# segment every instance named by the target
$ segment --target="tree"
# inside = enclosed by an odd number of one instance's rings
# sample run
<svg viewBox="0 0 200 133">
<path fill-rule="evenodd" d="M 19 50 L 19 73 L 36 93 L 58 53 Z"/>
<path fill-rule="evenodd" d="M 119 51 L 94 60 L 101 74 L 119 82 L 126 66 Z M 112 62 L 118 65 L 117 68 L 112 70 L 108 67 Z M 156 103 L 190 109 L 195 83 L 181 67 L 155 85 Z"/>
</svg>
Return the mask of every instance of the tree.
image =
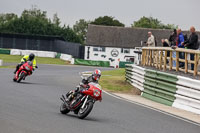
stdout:
<svg viewBox="0 0 200 133">
<path fill-rule="evenodd" d="M 164 24 L 156 18 L 151 17 L 147 17 L 143 16 L 143 17 L 138 20 L 139 21 L 134 21 L 134 24 L 132 24 L 132 27 L 137 27 L 146 28 L 161 29 L 174 29 L 178 27 L 179 26 L 177 26 L 173 24 L 168 24 L 166 25 Z"/>
<path fill-rule="evenodd" d="M 80 21 L 76 21 L 75 25 L 73 27 L 74 32 L 79 36 L 80 36 L 83 42 L 85 43 L 86 37 L 88 26 L 88 25 L 90 22 L 91 21 L 86 21 L 83 19 L 78 20 Z"/>
<path fill-rule="evenodd" d="M 53 23 L 58 27 L 60 24 L 61 23 L 59 18 L 58 17 L 57 13 L 53 15 Z"/>
<path fill-rule="evenodd" d="M 40 11 L 42 10 L 35 8 L 37 7 L 32 7 L 31 9 L 23 11 L 20 17 L 14 14 L 1 14 L 0 17 L 0 32 L 11 33 L 21 33 L 31 35 L 44 35 L 61 36 L 68 41 L 73 42 L 80 43 L 84 42 L 80 39 L 82 38 L 74 32 L 72 28 L 63 26 L 60 26 L 60 19 L 59 19 L 57 14 L 54 14 L 53 19 L 54 20 L 47 18 L 47 12 L 45 11 Z"/>
<path fill-rule="evenodd" d="M 113 18 L 115 17 L 107 16 L 103 16 L 105 17 L 100 17 L 96 18 L 93 22 L 90 23 L 93 24 L 97 25 L 112 26 L 117 26 L 124 27 L 125 25 L 123 23 L 119 22 L 120 21 Z"/>
</svg>

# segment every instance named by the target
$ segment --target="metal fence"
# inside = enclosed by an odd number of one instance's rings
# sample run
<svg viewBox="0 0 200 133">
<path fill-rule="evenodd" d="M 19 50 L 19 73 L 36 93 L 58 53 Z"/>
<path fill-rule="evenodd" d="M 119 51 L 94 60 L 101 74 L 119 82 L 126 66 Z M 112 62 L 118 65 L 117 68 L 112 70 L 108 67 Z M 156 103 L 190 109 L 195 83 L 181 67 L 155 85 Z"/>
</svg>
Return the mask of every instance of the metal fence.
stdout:
<svg viewBox="0 0 200 133">
<path fill-rule="evenodd" d="M 64 39 L 60 37 L 48 36 L 36 36 L 17 34 L 10 34 L 0 33 L 0 48 L 8 48 L 15 49 L 30 50 L 49 51 L 57 52 L 60 53 L 69 54 L 76 58 L 84 58 L 84 47 L 80 45 L 82 44 L 68 42 L 64 40 Z"/>
</svg>

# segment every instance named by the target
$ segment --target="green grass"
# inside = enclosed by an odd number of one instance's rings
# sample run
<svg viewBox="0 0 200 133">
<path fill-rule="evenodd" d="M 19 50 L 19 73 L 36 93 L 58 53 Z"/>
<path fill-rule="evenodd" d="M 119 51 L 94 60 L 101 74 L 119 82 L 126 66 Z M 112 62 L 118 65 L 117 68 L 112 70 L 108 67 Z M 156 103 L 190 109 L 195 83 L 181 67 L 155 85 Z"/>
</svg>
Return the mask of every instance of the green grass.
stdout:
<svg viewBox="0 0 200 133">
<path fill-rule="evenodd" d="M 37 64 L 52 64 L 65 65 L 69 64 L 69 62 L 56 58 L 39 57 L 36 57 Z M 4 60 L 3 61 L 3 62 L 8 63 L 18 63 L 22 60 L 20 59 L 24 56 L 12 55 L 0 54 L 0 59 Z"/>
<path fill-rule="evenodd" d="M 103 89 L 114 92 L 133 92 L 137 91 L 134 87 L 125 81 L 125 69 L 123 68 L 124 69 L 119 69 L 108 71 L 104 71 L 102 72 L 102 76 L 100 80 L 100 85 L 101 85 Z"/>
<path fill-rule="evenodd" d="M 16 68 L 16 66 L 12 65 L 8 65 L 10 66 L 0 66 L 0 68 Z"/>
</svg>

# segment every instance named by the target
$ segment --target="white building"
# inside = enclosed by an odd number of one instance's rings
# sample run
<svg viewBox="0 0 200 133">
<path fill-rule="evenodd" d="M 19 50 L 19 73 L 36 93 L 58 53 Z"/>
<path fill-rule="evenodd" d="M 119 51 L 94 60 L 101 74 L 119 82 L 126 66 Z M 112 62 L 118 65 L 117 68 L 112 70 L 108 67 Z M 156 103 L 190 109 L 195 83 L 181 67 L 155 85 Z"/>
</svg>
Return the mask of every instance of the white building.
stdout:
<svg viewBox="0 0 200 133">
<path fill-rule="evenodd" d="M 110 61 L 110 66 L 117 67 L 119 67 L 119 62 L 134 62 L 132 63 L 137 64 L 139 63 L 138 58 L 139 60 L 138 53 L 133 52 L 135 51 L 140 51 L 138 50 L 142 48 L 137 48 L 133 49 L 129 48 L 111 47 L 93 46 L 85 46 L 85 60 L 102 61 Z"/>
</svg>

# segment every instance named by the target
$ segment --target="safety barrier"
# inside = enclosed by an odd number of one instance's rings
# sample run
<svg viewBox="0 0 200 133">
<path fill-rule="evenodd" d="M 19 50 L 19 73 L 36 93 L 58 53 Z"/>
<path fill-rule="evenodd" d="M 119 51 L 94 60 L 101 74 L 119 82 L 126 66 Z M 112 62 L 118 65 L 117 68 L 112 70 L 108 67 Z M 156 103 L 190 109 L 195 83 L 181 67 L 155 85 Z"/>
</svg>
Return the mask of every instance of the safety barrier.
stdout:
<svg viewBox="0 0 200 133">
<path fill-rule="evenodd" d="M 60 59 L 67 61 L 71 61 L 72 59 L 72 55 L 65 54 L 61 54 Z"/>
<path fill-rule="evenodd" d="M 125 75 L 127 82 L 131 83 L 133 86 L 141 90 L 142 91 L 141 95 L 146 98 L 166 105 L 171 106 L 189 111 L 199 114 L 200 114 L 200 81 L 185 77 L 179 76 L 174 75 L 163 72 L 147 69 L 134 65 L 126 65 L 126 75 Z"/>
<path fill-rule="evenodd" d="M 119 64 L 119 68 L 125 68 L 125 65 L 128 64 L 133 64 L 133 62 L 128 62 L 120 61 Z"/>
<path fill-rule="evenodd" d="M 10 51 L 10 55 L 21 55 L 21 50 L 17 49 L 11 49 Z"/>
<path fill-rule="evenodd" d="M 56 52 L 42 51 L 30 50 L 26 50 L 14 49 L 9 50 L 11 51 L 10 54 L 13 55 L 30 55 L 28 54 L 33 53 L 36 55 L 34 56 L 42 57 L 46 57 L 55 58 L 57 54 Z"/>
<path fill-rule="evenodd" d="M 79 59 L 75 59 L 74 62 L 74 64 L 78 65 L 82 65 L 95 66 L 108 67 L 110 66 L 110 62 L 108 61 L 95 61 L 87 60 Z"/>
<path fill-rule="evenodd" d="M 10 50 L 8 49 L 1 49 L 0 47 L 0 54 L 10 54 Z"/>
<path fill-rule="evenodd" d="M 3 66 L 3 60 L 0 59 L 0 66 Z"/>
</svg>

